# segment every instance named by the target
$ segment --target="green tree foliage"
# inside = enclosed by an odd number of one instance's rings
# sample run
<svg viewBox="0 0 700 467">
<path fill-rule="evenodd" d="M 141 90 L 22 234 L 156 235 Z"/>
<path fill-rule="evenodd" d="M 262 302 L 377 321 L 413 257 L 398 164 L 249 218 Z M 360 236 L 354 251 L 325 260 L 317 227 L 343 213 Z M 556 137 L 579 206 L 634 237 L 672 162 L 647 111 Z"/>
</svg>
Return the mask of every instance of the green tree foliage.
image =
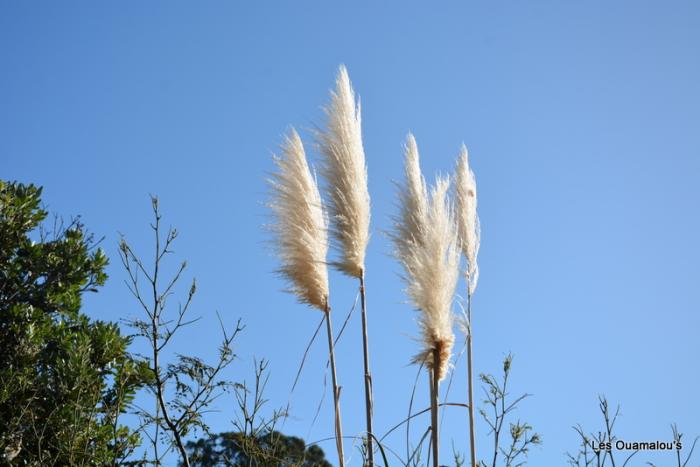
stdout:
<svg viewBox="0 0 700 467">
<path fill-rule="evenodd" d="M 301 438 L 284 435 L 276 431 L 271 431 L 257 437 L 248 435 L 241 432 L 226 432 L 188 442 L 187 447 L 192 465 L 201 467 L 224 466 L 235 466 L 276 467 L 280 466 L 313 467 L 331 467 L 322 449 L 315 445 L 307 447 Z"/>
<path fill-rule="evenodd" d="M 91 320 L 80 311 L 84 292 L 93 292 L 105 283 L 107 276 L 104 271 L 109 261 L 78 219 L 67 224 L 55 219 L 51 231 L 44 228 L 47 212 L 41 208 L 41 187 L 0 181 L 0 463 L 15 465 L 92 465 L 116 464 L 128 457 L 139 441 L 138 433 L 120 423 L 119 416 L 125 412 L 138 389 L 149 376 L 147 368 L 130 357 L 127 351 L 131 338 L 121 335 L 117 324 Z"/>
</svg>

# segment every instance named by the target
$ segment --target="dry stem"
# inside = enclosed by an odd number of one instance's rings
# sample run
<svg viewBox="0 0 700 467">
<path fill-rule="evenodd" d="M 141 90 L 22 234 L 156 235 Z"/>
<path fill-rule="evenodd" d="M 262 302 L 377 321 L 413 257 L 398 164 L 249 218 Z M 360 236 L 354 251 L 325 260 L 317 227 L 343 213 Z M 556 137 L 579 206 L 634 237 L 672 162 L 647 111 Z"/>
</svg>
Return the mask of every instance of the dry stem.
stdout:
<svg viewBox="0 0 700 467">
<path fill-rule="evenodd" d="M 431 417 L 433 456 L 433 467 L 439 467 L 439 440 L 438 411 L 439 403 L 438 399 L 439 389 L 439 383 L 440 353 L 439 349 L 435 348 L 433 351 L 433 362 L 432 371 L 430 374 L 430 386 L 431 408 Z"/>
<path fill-rule="evenodd" d="M 373 438 L 373 425 L 372 421 L 373 415 L 373 399 L 372 382 L 369 364 L 368 335 L 368 331 L 366 311 L 366 294 L 364 278 L 364 270 L 360 277 L 360 288 L 362 307 L 362 327 L 363 341 L 365 394 L 366 410 L 367 440 L 367 459 L 369 467 L 374 467 Z"/>
<path fill-rule="evenodd" d="M 340 388 L 337 383 L 333 336 L 331 318 L 330 308 L 326 305 L 325 313 L 326 319 L 329 350 L 329 355 L 332 377 L 335 412 L 335 426 L 336 444 L 339 460 L 340 467 L 344 467 L 343 439 L 341 418 L 339 398 L 340 398 Z"/>
<path fill-rule="evenodd" d="M 475 431 L 474 416 L 473 385 L 472 362 L 472 329 L 471 306 L 471 294 L 469 290 L 469 285 L 467 285 L 468 290 L 467 297 L 467 352 L 468 401 L 469 409 L 470 446 L 470 459 L 472 467 L 477 467 L 476 460 Z"/>
</svg>

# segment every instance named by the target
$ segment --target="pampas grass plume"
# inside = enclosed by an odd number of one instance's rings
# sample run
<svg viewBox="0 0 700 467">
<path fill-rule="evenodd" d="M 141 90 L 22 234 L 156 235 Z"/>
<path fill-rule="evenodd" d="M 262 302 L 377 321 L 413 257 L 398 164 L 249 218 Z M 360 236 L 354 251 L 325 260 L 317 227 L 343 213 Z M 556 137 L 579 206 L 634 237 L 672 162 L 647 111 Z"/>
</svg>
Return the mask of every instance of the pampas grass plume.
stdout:
<svg viewBox="0 0 700 467">
<path fill-rule="evenodd" d="M 480 225 L 477 210 L 477 193 L 475 176 L 469 165 L 467 146 L 462 145 L 456 168 L 455 196 L 456 200 L 456 208 L 459 237 L 463 254 L 467 260 L 467 276 L 470 295 L 474 291 L 478 281 L 478 271 L 477 257 L 480 245 Z"/>
<path fill-rule="evenodd" d="M 336 88 L 331 93 L 331 102 L 325 109 L 327 120 L 326 130 L 318 130 L 317 137 L 323 158 L 322 172 L 327 181 L 329 209 L 332 222 L 331 233 L 337 241 L 341 257 L 333 263 L 342 272 L 350 276 L 359 278 L 363 275 L 366 248 L 369 240 L 370 200 L 367 185 L 367 172 L 361 132 L 361 113 L 360 106 L 356 101 L 346 68 L 341 65 L 336 81 Z"/>
<path fill-rule="evenodd" d="M 290 285 L 289 291 L 301 301 L 323 311 L 327 310 L 329 290 L 326 258 L 328 247 L 327 219 L 324 212 L 318 187 L 315 179 L 310 172 L 302 142 L 297 132 L 293 128 L 282 146 L 282 156 L 273 158 L 277 169 L 270 181 L 272 199 L 269 205 L 273 211 L 276 222 L 271 226 L 275 236 L 275 247 L 281 262 L 280 272 Z"/>
<path fill-rule="evenodd" d="M 428 195 L 425 181 L 420 168 L 419 154 L 415 137 L 409 132 L 404 149 L 404 170 L 406 179 L 405 186 L 399 190 L 400 206 L 400 219 L 395 223 L 396 233 L 393 237 L 396 245 L 402 254 L 407 254 L 414 244 L 421 241 L 421 235 L 427 214 L 428 206 Z"/>
<path fill-rule="evenodd" d="M 446 376 L 454 342 L 452 303 L 459 274 L 459 262 L 460 252 L 453 207 L 448 197 L 450 182 L 448 178 L 438 177 L 428 196 L 418 164 L 418 155 L 414 138 L 409 135 L 406 151 L 406 164 L 407 182 L 400 193 L 402 215 L 395 235 L 396 255 L 403 265 L 406 273 L 407 293 L 415 307 L 421 311 L 419 321 L 422 337 L 423 348 L 413 361 L 422 363 L 433 370 L 433 351 L 437 349 L 439 356 L 438 367 L 434 370 L 439 381 Z"/>
</svg>

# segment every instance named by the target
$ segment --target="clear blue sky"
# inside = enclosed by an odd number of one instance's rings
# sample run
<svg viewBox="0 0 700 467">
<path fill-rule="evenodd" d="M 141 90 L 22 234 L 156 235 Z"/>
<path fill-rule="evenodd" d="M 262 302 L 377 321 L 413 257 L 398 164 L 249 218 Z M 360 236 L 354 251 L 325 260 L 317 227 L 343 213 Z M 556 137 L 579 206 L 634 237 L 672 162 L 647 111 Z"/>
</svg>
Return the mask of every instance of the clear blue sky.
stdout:
<svg viewBox="0 0 700 467">
<path fill-rule="evenodd" d="M 367 278 L 377 431 L 382 432 L 405 416 L 416 369 L 408 364 L 416 348 L 414 314 L 405 299 L 385 232 L 396 209 L 394 182 L 402 177 L 402 143 L 409 129 L 416 135 L 426 176 L 451 171 L 461 142 L 467 143 L 479 186 L 482 228 L 481 277 L 474 304 L 475 372 L 497 372 L 504 354 L 514 352 L 513 391 L 534 393 L 516 413 L 543 434 L 544 445 L 532 451 L 530 465 L 564 465 L 564 451 L 576 449 L 575 423 L 598 430 L 597 395 L 623 405 L 618 434 L 629 440 L 670 439 L 669 423 L 676 421 L 688 437 L 700 434 L 698 357 L 700 353 L 698 299 L 700 168 L 700 7 L 693 1 L 472 1 L 431 4 L 420 2 L 341 4 L 337 2 L 197 2 L 1 2 L 0 7 L 0 177 L 43 185 L 48 208 L 63 215 L 79 214 L 95 233 L 105 236 L 104 247 L 112 260 L 107 287 L 88 300 L 86 311 L 95 318 L 117 320 L 139 313 L 124 285 L 116 250 L 120 232 L 144 252 L 149 244 L 149 192 L 160 196 L 166 222 L 178 227 L 177 258 L 187 258 L 200 289 L 193 312 L 204 319 L 175 341 L 173 351 L 213 356 L 218 333 L 215 309 L 231 326 L 239 316 L 248 326 L 238 343 L 239 361 L 227 375 L 234 379 L 250 378 L 253 356 L 271 360 L 270 408 L 285 405 L 299 359 L 321 316 L 284 293 L 266 242 L 265 177 L 273 168 L 271 157 L 291 123 L 308 139 L 308 129 L 319 122 L 339 63 L 345 63 L 363 104 L 363 126 L 373 208 L 372 240 L 368 251 Z M 318 340 L 292 399 L 293 416 L 284 429 L 310 441 L 332 435 L 330 391 L 317 424 L 310 423 L 321 394 L 326 347 Z M 358 314 L 338 347 L 346 434 L 360 433 L 364 423 Z M 444 450 L 466 450 L 466 417 L 457 410 L 448 412 L 443 428 Z M 337 327 L 355 297 L 356 283 L 333 273 L 331 284 Z M 214 430 L 230 430 L 234 403 L 228 396 L 210 420 Z M 465 366 L 460 360 L 450 400 L 464 400 Z M 481 454 L 489 450 L 485 423 L 478 424 Z M 401 434 L 389 444 L 404 453 Z M 422 379 L 418 407 L 427 405 Z M 322 445 L 333 458 L 333 442 Z"/>
</svg>

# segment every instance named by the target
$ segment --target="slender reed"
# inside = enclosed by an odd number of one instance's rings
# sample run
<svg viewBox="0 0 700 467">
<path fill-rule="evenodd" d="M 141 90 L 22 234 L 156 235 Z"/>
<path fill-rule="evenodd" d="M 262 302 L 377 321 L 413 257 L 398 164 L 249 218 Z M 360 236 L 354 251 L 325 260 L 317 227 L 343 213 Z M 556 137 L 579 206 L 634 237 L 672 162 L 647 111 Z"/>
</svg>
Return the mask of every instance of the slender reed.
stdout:
<svg viewBox="0 0 700 467">
<path fill-rule="evenodd" d="M 366 305 L 366 293 L 364 271 L 360 279 L 361 308 L 361 318 L 363 345 L 363 356 L 364 374 L 365 396 L 366 426 L 367 434 L 367 460 L 369 467 L 374 467 L 373 437 L 375 436 L 373 430 L 373 396 L 372 379 L 370 369 L 369 357 L 367 316 Z"/>
<path fill-rule="evenodd" d="M 269 205 L 276 219 L 271 229 L 275 235 L 275 243 L 278 256 L 281 262 L 279 272 L 290 285 L 289 292 L 296 296 L 299 301 L 321 310 L 325 315 L 327 327 L 335 406 L 335 427 L 336 443 L 340 466 L 344 466 L 342 431 L 339 400 L 340 390 L 337 381 L 329 301 L 328 274 L 326 260 L 328 245 L 328 224 L 315 178 L 311 175 L 301 140 L 293 128 L 283 144 L 283 156 L 273 159 L 278 169 L 269 182 L 273 197 Z"/>
<path fill-rule="evenodd" d="M 341 467 L 344 466 L 343 436 L 342 429 L 342 423 L 340 413 L 340 405 L 339 401 L 340 397 L 340 388 L 337 382 L 333 335 L 330 309 L 328 306 L 325 312 L 328 341 L 332 380 L 334 398 L 335 418 L 335 428 L 336 446 Z"/>
<path fill-rule="evenodd" d="M 406 291 L 413 304 L 420 312 L 419 319 L 423 348 L 413 359 L 414 363 L 425 364 L 430 371 L 432 442 L 433 463 L 435 467 L 439 465 L 438 407 L 439 383 L 446 375 L 454 342 L 452 304 L 459 272 L 460 251 L 453 207 L 448 198 L 449 178 L 438 177 L 429 195 L 420 171 L 417 146 L 413 137 L 409 135 L 405 150 L 405 167 L 407 178 L 406 184 L 400 188 L 401 215 L 395 221 L 395 231 L 392 235 L 395 245 L 395 254 L 404 267 L 407 286 Z"/>
<path fill-rule="evenodd" d="M 317 131 L 317 138 L 321 152 L 324 157 L 322 172 L 327 181 L 326 187 L 331 221 L 331 234 L 336 241 L 340 257 L 331 264 L 345 274 L 358 279 L 362 304 L 362 331 L 367 437 L 367 452 L 369 465 L 374 466 L 373 431 L 373 408 L 372 385 L 369 358 L 364 257 L 369 239 L 370 201 L 367 185 L 367 172 L 361 132 L 361 111 L 350 82 L 346 68 L 341 65 L 337 77 L 335 90 L 331 92 L 331 103 L 324 108 L 327 118 L 326 129 Z"/>
<path fill-rule="evenodd" d="M 477 211 L 477 200 L 476 181 L 473 171 L 469 168 L 468 153 L 466 147 L 462 145 L 456 168 L 456 184 L 455 195 L 459 238 L 463 254 L 467 261 L 466 275 L 467 287 L 467 313 L 465 326 L 467 345 L 467 366 L 470 445 L 470 459 L 472 467 L 477 467 L 476 457 L 473 388 L 472 359 L 472 321 L 471 317 L 472 297 L 478 283 L 478 270 L 477 257 L 480 245 L 480 226 Z"/>
<path fill-rule="evenodd" d="M 431 402 L 431 423 L 432 429 L 433 457 L 433 467 L 439 467 L 439 421 L 438 417 L 439 399 L 439 381 L 434 371 L 433 374 L 429 380 L 431 386 L 430 390 Z M 433 351 L 433 368 L 437 368 L 439 364 L 439 350 L 435 349 Z"/>
</svg>

